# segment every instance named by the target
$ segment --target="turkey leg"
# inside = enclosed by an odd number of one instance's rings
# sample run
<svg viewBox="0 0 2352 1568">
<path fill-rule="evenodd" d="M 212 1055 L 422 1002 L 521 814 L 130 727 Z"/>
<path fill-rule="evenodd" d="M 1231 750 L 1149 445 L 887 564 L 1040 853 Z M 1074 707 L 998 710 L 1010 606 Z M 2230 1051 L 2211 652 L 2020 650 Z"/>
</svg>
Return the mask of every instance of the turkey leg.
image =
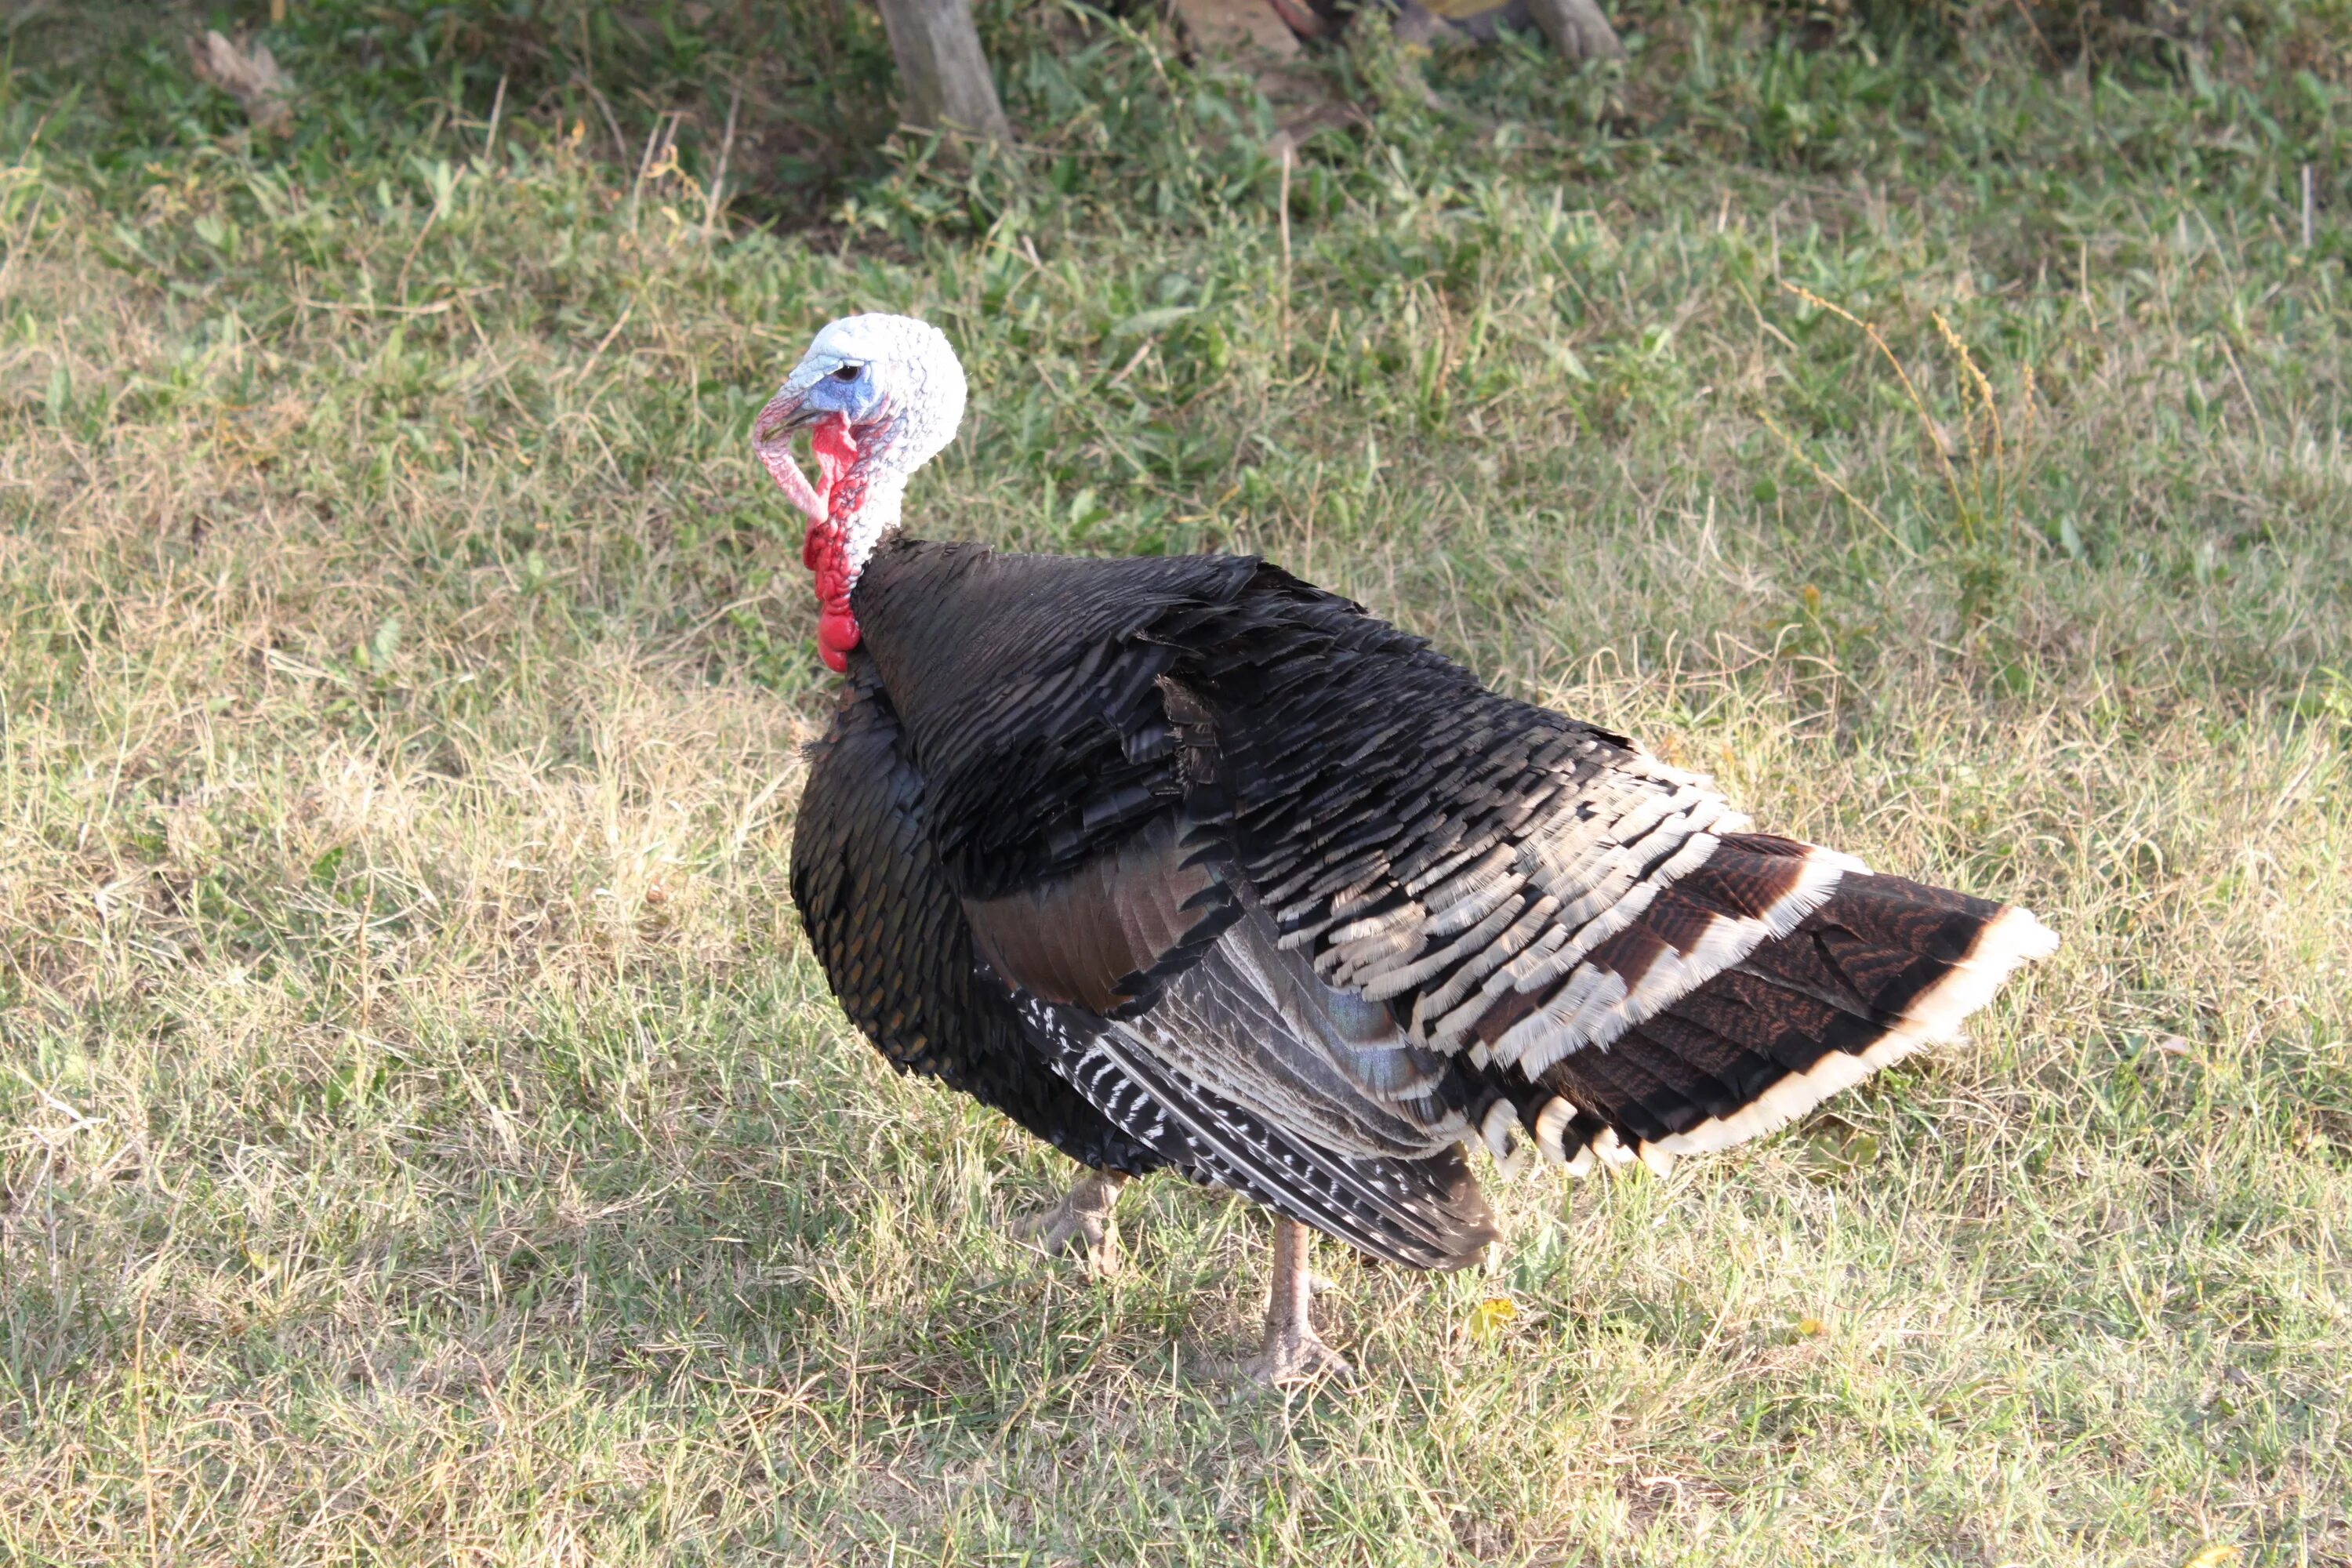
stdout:
<svg viewBox="0 0 2352 1568">
<path fill-rule="evenodd" d="M 1099 1278 L 1118 1272 L 1120 1256 L 1114 1210 L 1118 1195 L 1129 1178 L 1125 1173 L 1108 1170 L 1088 1170 L 1076 1179 L 1061 1201 L 1052 1208 L 1020 1224 L 1015 1233 L 1036 1242 L 1049 1255 L 1077 1250 L 1088 1274 Z"/>
<path fill-rule="evenodd" d="M 1275 1216 L 1273 1276 L 1261 1353 L 1244 1364 L 1244 1371 L 1261 1383 L 1278 1384 L 1307 1381 L 1326 1374 L 1342 1379 L 1351 1374 L 1349 1364 L 1320 1339 L 1310 1321 L 1313 1285 L 1311 1260 L 1313 1233 L 1307 1226 L 1286 1216 Z"/>
</svg>

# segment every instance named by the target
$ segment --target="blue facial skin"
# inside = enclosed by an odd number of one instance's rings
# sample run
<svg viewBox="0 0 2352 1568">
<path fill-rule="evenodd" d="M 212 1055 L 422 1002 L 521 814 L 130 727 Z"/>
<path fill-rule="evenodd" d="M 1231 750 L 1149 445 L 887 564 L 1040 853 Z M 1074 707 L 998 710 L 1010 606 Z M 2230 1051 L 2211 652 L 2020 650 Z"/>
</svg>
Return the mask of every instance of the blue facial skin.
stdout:
<svg viewBox="0 0 2352 1568">
<path fill-rule="evenodd" d="M 820 376 L 803 399 L 800 422 L 807 423 L 827 415 L 845 415 L 852 426 L 869 424 L 882 413 L 882 395 L 863 363 L 845 363 Z"/>
</svg>

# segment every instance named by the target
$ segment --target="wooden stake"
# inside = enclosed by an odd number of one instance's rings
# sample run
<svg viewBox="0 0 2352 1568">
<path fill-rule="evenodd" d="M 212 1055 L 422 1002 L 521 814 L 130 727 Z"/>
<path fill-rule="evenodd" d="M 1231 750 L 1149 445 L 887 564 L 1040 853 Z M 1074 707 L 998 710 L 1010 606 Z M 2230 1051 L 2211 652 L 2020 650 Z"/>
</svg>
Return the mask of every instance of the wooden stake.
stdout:
<svg viewBox="0 0 2352 1568">
<path fill-rule="evenodd" d="M 1009 141 L 1010 132 L 966 0 L 877 0 L 901 79 L 904 123 L 919 130 L 951 130 L 989 141 Z"/>
</svg>

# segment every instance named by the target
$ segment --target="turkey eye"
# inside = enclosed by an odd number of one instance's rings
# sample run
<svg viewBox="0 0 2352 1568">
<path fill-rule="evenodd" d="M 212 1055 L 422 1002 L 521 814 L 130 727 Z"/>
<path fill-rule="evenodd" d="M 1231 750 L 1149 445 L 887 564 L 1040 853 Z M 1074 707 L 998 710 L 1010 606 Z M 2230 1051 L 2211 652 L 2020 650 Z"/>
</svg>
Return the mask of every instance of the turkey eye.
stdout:
<svg viewBox="0 0 2352 1568">
<path fill-rule="evenodd" d="M 833 379 L 845 383 L 855 382 L 862 373 L 863 366 L 854 365 L 843 365 L 833 373 Z"/>
</svg>

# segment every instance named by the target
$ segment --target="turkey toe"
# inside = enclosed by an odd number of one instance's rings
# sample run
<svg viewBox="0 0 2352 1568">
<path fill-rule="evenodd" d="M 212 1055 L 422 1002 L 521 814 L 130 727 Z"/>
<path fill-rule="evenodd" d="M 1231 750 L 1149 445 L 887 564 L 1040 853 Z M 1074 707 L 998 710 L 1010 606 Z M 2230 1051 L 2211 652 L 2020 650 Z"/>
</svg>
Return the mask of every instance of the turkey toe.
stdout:
<svg viewBox="0 0 2352 1568">
<path fill-rule="evenodd" d="M 1286 1386 L 1327 1378 L 1344 1382 L 1352 1378 L 1353 1369 L 1344 1357 L 1330 1348 L 1308 1323 L 1269 1326 L 1261 1352 L 1243 1363 L 1242 1372 L 1252 1380 L 1269 1386 Z"/>
</svg>

